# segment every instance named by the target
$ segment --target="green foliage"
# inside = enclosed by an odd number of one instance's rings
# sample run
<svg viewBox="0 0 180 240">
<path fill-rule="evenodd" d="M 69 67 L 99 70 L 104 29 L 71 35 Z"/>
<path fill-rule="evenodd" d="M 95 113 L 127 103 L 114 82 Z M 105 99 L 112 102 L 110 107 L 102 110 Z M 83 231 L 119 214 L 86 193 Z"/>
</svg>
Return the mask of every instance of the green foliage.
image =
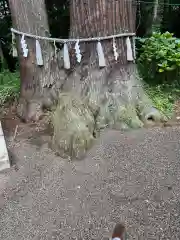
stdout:
<svg viewBox="0 0 180 240">
<path fill-rule="evenodd" d="M 12 73 L 7 70 L 3 70 L 5 71 L 0 72 L 0 107 L 2 107 L 7 101 L 11 101 L 15 99 L 19 96 L 20 88 L 20 80 L 19 73 L 17 72 Z"/>
<path fill-rule="evenodd" d="M 160 110 L 163 114 L 169 118 L 171 118 L 173 114 L 174 107 L 174 103 L 180 96 L 180 88 L 179 84 L 175 83 L 173 84 L 163 84 L 155 86 L 150 86 L 147 88 L 147 92 L 153 102 L 155 107 Z"/>
<path fill-rule="evenodd" d="M 174 81 L 178 79 L 180 71 L 180 42 L 177 38 L 173 37 L 173 34 L 172 34 L 168 32 L 162 34 L 160 33 L 153 33 L 153 34 L 150 38 L 144 39 L 141 40 L 142 44 L 142 47 L 140 51 L 141 52 L 140 56 L 138 60 L 138 65 L 143 78 L 146 82 L 155 83 L 165 83 L 165 82 L 169 83 Z"/>
<path fill-rule="evenodd" d="M 160 33 L 155 33 L 149 38 L 143 38 L 145 39 L 137 38 L 137 43 L 142 46 L 138 49 L 138 59 L 137 61 L 141 76 L 146 83 L 148 83 L 147 92 L 154 104 L 157 109 L 158 109 L 168 117 L 172 117 L 173 111 L 174 103 L 180 96 L 180 83 L 179 79 L 180 75 L 180 40 L 174 37 L 172 33 L 167 32 L 162 34 Z"/>
</svg>

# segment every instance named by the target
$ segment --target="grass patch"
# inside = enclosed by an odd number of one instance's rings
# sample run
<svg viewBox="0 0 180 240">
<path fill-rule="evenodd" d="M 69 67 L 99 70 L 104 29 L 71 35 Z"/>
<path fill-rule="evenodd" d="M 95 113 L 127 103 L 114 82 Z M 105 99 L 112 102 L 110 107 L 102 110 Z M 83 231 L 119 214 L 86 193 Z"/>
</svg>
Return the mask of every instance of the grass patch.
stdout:
<svg viewBox="0 0 180 240">
<path fill-rule="evenodd" d="M 147 88 L 147 92 L 150 97 L 152 100 L 156 108 L 160 110 L 163 114 L 167 116 L 169 119 L 172 118 L 174 110 L 174 102 L 180 98 L 180 86 L 177 84 L 172 85 L 174 84 L 169 85 L 165 84 L 161 84 L 161 85 L 154 86 L 150 86 Z"/>
<path fill-rule="evenodd" d="M 20 79 L 19 72 L 15 72 L 13 73 L 7 70 L 3 70 L 5 71 L 0 72 L 0 107 L 4 107 L 3 106 L 5 103 L 13 101 L 19 97 L 20 89 Z"/>
</svg>

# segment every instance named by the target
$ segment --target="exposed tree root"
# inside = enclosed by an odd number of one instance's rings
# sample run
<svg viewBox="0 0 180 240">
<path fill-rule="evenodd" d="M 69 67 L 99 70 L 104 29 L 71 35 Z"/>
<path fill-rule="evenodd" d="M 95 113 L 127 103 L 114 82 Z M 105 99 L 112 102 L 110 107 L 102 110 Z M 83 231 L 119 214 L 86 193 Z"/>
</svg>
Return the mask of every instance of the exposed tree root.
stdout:
<svg viewBox="0 0 180 240">
<path fill-rule="evenodd" d="M 143 126 L 148 124 L 148 121 L 160 122 L 165 121 L 164 117 L 158 110 L 154 108 L 152 102 L 145 93 L 141 81 L 137 78 L 138 74 L 134 76 L 135 70 L 133 65 L 129 68 L 131 73 L 132 74 L 128 74 L 127 69 L 121 69 L 121 72 L 116 71 L 105 80 L 103 72 L 99 73 L 99 81 L 94 80 L 87 81 L 87 86 L 82 88 L 87 90 L 80 93 L 82 94 L 75 94 L 75 92 L 61 93 L 59 96 L 59 101 L 56 109 L 53 115 L 52 122 L 54 127 L 53 144 L 54 149 L 63 157 L 68 156 L 78 158 L 82 158 L 93 143 L 94 136 L 99 136 L 100 131 L 105 128 L 110 128 L 122 130 L 142 128 Z"/>
<path fill-rule="evenodd" d="M 42 102 L 39 100 L 37 100 L 33 99 L 32 101 L 28 101 L 24 99 L 20 99 L 17 108 L 17 114 L 20 119 L 24 122 L 31 122 L 29 121 L 35 122 L 39 121 L 44 115 L 44 113 L 42 107 Z"/>
<path fill-rule="evenodd" d="M 93 142 L 94 136 L 93 138 L 94 126 L 94 118 L 91 112 L 85 104 L 79 99 L 70 93 L 62 93 L 59 97 L 59 101 L 56 109 L 53 115 L 52 120 L 53 125 L 54 129 L 54 133 L 52 141 L 53 147 L 56 151 L 58 153 L 63 157 L 71 156 L 77 158 L 82 158 L 88 149 L 89 149 Z"/>
</svg>

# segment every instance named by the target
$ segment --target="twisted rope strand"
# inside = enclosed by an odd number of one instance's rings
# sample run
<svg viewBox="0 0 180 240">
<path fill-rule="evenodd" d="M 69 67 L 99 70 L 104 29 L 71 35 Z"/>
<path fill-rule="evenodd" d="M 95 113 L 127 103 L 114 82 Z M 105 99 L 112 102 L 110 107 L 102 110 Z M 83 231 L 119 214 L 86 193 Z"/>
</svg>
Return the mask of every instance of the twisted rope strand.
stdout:
<svg viewBox="0 0 180 240">
<path fill-rule="evenodd" d="M 23 35 L 27 37 L 33 38 L 41 40 L 45 40 L 55 42 L 66 43 L 71 42 L 75 42 L 79 41 L 80 42 L 84 42 L 97 41 L 111 39 L 121 37 L 125 37 L 134 36 L 137 34 L 133 33 L 122 33 L 114 35 L 107 36 L 101 37 L 86 38 L 74 39 L 65 39 L 53 38 L 40 36 L 32 34 L 19 31 L 13 28 L 11 28 L 11 32 L 15 33 L 16 34 Z"/>
</svg>

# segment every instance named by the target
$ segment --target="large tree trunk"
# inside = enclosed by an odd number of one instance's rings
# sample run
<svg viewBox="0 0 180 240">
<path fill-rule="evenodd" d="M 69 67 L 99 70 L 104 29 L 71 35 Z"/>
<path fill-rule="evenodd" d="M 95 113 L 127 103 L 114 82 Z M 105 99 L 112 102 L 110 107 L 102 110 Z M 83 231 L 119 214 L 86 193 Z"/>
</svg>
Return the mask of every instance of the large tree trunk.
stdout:
<svg viewBox="0 0 180 240">
<path fill-rule="evenodd" d="M 40 45 L 41 45 L 44 63 L 44 66 L 40 67 L 36 65 L 35 39 L 25 38 L 28 45 L 29 53 L 27 58 L 22 57 L 22 50 L 20 46 L 20 37 L 22 36 L 17 36 L 18 46 L 19 59 L 20 63 L 21 85 L 21 99 L 20 104 L 18 110 L 19 115 L 25 120 L 38 120 L 42 113 L 42 108 L 43 104 L 48 105 L 51 101 L 56 91 L 61 85 L 61 83 L 57 84 L 60 78 L 59 75 L 59 66 L 57 62 L 57 58 L 54 55 L 54 50 L 51 44 L 47 41 L 40 41 Z M 45 5 L 44 0 L 9 0 L 9 2 L 12 18 L 14 28 L 22 32 L 34 34 L 42 36 L 49 36 L 49 30 L 47 17 Z"/>
<path fill-rule="evenodd" d="M 70 2 L 70 14 L 71 22 L 70 37 L 76 38 L 91 37 L 97 37 L 118 34 L 121 32 L 135 32 L 135 10 L 132 6 L 132 2 L 123 0 L 121 1 L 111 0 L 113 1 L 98 1 L 94 0 L 88 1 L 81 1 L 75 0 Z M 92 85 L 97 88 L 99 87 L 104 91 L 102 88 L 103 84 L 107 85 L 107 78 L 111 72 L 112 73 L 118 72 L 118 75 L 124 76 L 124 80 L 130 79 L 132 74 L 134 77 L 134 64 L 128 64 L 126 54 L 125 38 L 117 38 L 116 41 L 118 50 L 120 57 L 117 62 L 114 59 L 112 48 L 113 40 L 105 40 L 101 42 L 103 47 L 107 65 L 104 69 L 100 69 L 98 65 L 98 61 L 96 49 L 97 42 L 92 42 L 81 44 L 81 50 L 83 57 L 81 64 L 77 66 L 75 57 L 71 59 L 74 71 L 73 79 L 77 82 L 77 77 L 79 73 L 81 89 L 77 83 L 72 85 L 82 94 L 87 94 L 87 89 Z M 71 81 L 72 84 L 72 79 L 70 77 Z M 75 74 L 76 78 L 74 78 Z"/>
<path fill-rule="evenodd" d="M 81 97 L 88 96 L 88 103 L 94 112 L 101 111 L 102 102 L 106 102 L 104 100 L 109 92 L 116 94 L 116 100 L 118 95 L 122 96 L 121 103 L 124 101 L 131 101 L 132 96 L 131 95 L 132 86 L 136 83 L 137 73 L 135 64 L 127 61 L 126 46 L 126 38 L 120 36 L 116 41 L 118 52 L 120 57 L 117 62 L 114 59 L 112 44 L 113 44 L 113 39 L 101 41 L 102 46 L 104 50 L 107 66 L 101 69 L 98 67 L 98 59 L 96 49 L 97 42 L 93 42 L 81 44 L 83 59 L 79 67 L 75 64 L 74 68 L 75 70 L 73 77 L 77 83 L 79 73 L 80 81 L 79 79 L 80 86 L 75 84 L 76 92 L 79 90 Z M 133 1 L 118 0 L 104 1 L 106 0 L 101 1 L 91 0 L 81 1 L 75 0 L 71 2 L 70 8 L 71 24 L 70 36 L 75 38 L 92 37 L 98 37 L 128 32 L 131 33 L 135 33 L 136 5 L 133 5 Z M 70 81 L 72 84 L 72 80 L 70 77 Z"/>
<path fill-rule="evenodd" d="M 62 156 L 65 153 L 78 157 L 86 151 L 91 144 L 91 140 L 105 127 L 120 129 L 135 128 L 142 127 L 144 122 L 149 119 L 153 120 L 159 115 L 152 107 L 152 103 L 145 95 L 142 87 L 142 83 L 139 79 L 135 63 L 127 61 L 126 37 L 120 37 L 116 39 L 117 47 L 120 57 L 116 63 L 113 53 L 113 39 L 101 41 L 107 63 L 105 68 L 99 68 L 98 63 L 98 59 L 96 50 L 97 42 L 80 43 L 80 47 L 82 55 L 82 60 L 80 64 L 76 64 L 73 50 L 74 44 L 72 47 L 71 56 L 72 72 L 64 85 L 63 91 L 68 92 L 65 94 L 61 94 L 59 103 L 53 119 L 54 129 L 53 143 L 55 147 Z M 70 3 L 70 15 L 71 21 L 70 36 L 77 39 L 91 37 L 99 37 L 123 33 L 135 33 L 135 20 L 136 10 L 133 1 L 119 0 L 113 0 L 109 1 L 105 0 L 72 0 Z"/>
</svg>

